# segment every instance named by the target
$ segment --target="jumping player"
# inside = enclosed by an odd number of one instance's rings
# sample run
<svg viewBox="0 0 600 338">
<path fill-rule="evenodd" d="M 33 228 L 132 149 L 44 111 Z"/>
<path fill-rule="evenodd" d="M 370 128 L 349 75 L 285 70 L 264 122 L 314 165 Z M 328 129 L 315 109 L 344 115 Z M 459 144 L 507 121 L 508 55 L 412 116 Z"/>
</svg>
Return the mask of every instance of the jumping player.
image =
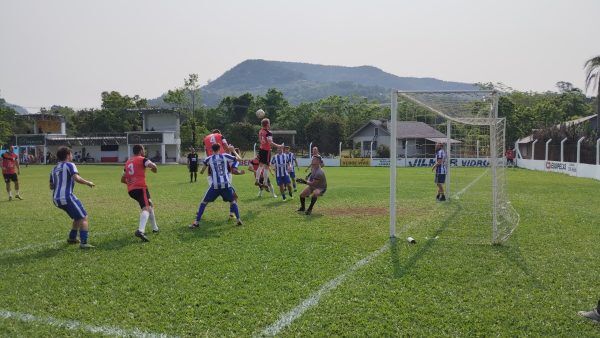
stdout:
<svg viewBox="0 0 600 338">
<path fill-rule="evenodd" d="M 436 201 L 444 201 L 446 200 L 444 192 L 444 185 L 447 172 L 446 161 L 446 153 L 444 147 L 442 143 L 436 143 L 436 162 L 432 168 L 432 171 L 435 171 L 435 177 L 434 181 L 438 188 L 438 192 L 436 196 Z"/>
<path fill-rule="evenodd" d="M 55 206 L 65 211 L 73 221 L 71 229 L 66 243 L 73 244 L 80 243 L 80 249 L 87 249 L 95 247 L 87 243 L 89 230 L 87 212 L 78 198 L 73 194 L 74 182 L 87 185 L 91 188 L 95 186 L 93 182 L 83 179 L 79 174 L 76 166 L 73 162 L 73 156 L 71 150 L 67 147 L 60 147 L 57 152 L 58 163 L 53 169 L 50 175 L 49 187 L 53 192 L 53 201 Z M 77 232 L 79 231 L 79 239 L 77 239 Z"/>
<path fill-rule="evenodd" d="M 289 173 L 289 169 L 290 163 L 287 155 L 283 153 L 283 147 L 281 146 L 277 148 L 278 154 L 272 158 L 271 162 L 275 167 L 277 185 L 278 185 L 284 202 L 286 199 L 285 188 L 287 188 L 291 199 L 293 198 L 292 193 L 291 181 Z"/>
<path fill-rule="evenodd" d="M 258 176 L 259 160 L 257 156 L 256 158 L 255 158 L 249 162 L 248 170 L 254 173 L 256 178 L 258 179 L 258 180 L 257 184 L 259 188 L 258 197 L 262 197 L 262 191 L 264 190 L 272 193 L 273 198 L 277 198 L 277 196 L 274 191 L 274 189 L 269 178 L 267 178 L 267 182 L 265 184 L 263 176 L 259 177 Z M 269 165 L 268 170 L 271 171 L 271 167 Z"/>
<path fill-rule="evenodd" d="M 282 146 L 273 142 L 272 134 L 270 130 L 270 121 L 267 117 L 261 120 L 261 128 L 258 135 L 260 144 L 259 155 L 259 166 L 256 180 L 259 184 L 259 178 L 262 177 L 263 181 L 267 181 L 269 172 L 268 167 L 270 163 L 271 151 L 271 146 L 278 147 Z"/>
<path fill-rule="evenodd" d="M 9 145 L 8 151 L 2 154 L 2 170 L 4 181 L 6 184 L 6 190 L 8 194 L 9 202 L 13 199 L 12 193 L 10 185 L 10 181 L 14 182 L 15 190 L 15 198 L 22 200 L 19 191 L 19 186 L 18 175 L 20 175 L 20 169 L 18 157 L 14 152 L 14 147 Z"/>
<path fill-rule="evenodd" d="M 198 155 L 193 147 L 192 147 L 190 152 L 187 157 L 188 169 L 189 169 L 190 177 L 190 183 L 197 181 L 198 163 Z"/>
<path fill-rule="evenodd" d="M 311 161 L 311 170 L 310 179 L 306 182 L 307 186 L 301 193 L 300 197 L 301 207 L 296 211 L 301 212 L 305 212 L 306 215 L 310 215 L 316 202 L 319 197 L 324 195 L 327 189 L 327 183 L 324 171 L 321 168 L 321 163 L 317 157 L 313 157 Z M 305 199 L 310 196 L 311 197 L 311 201 L 308 209 L 305 209 Z"/>
<path fill-rule="evenodd" d="M 288 161 L 290 164 L 289 172 L 293 187 L 295 193 L 297 190 L 296 182 L 295 180 L 296 176 L 295 173 L 295 167 L 299 169 L 299 167 L 295 154 L 290 151 L 290 147 L 285 145 L 284 152 L 287 155 Z"/>
<path fill-rule="evenodd" d="M 226 153 L 228 148 L 229 150 L 229 146 L 226 140 L 218 129 L 214 129 L 211 134 L 207 135 L 204 139 L 205 151 L 207 157 L 213 154 L 212 149 L 212 144 L 220 144 L 220 154 Z"/>
<path fill-rule="evenodd" d="M 208 203 L 215 201 L 217 197 L 221 196 L 223 201 L 232 203 L 230 208 L 234 213 L 237 220 L 237 225 L 243 225 L 239 213 L 238 205 L 234 198 L 234 192 L 232 188 L 228 170 L 229 164 L 233 164 L 241 159 L 238 155 L 234 156 L 224 153 L 220 154 L 220 145 L 216 142 L 211 148 L 213 155 L 208 157 L 203 161 L 204 165 L 200 172 L 201 175 L 209 168 L 210 185 L 202 201 L 199 206 L 195 221 L 188 227 L 193 228 L 199 228 L 199 223 L 206 207 Z"/>
<path fill-rule="evenodd" d="M 157 172 L 157 165 L 145 157 L 145 148 L 141 145 L 137 144 L 133 146 L 133 156 L 127 160 L 121 180 L 122 183 L 127 184 L 128 193 L 131 198 L 137 201 L 141 209 L 138 229 L 134 233 L 136 237 L 140 238 L 144 242 L 150 242 L 145 233 L 146 224 L 149 219 L 153 228 L 152 233 L 158 233 L 159 229 L 157 225 L 153 204 L 150 198 L 150 194 L 146 184 L 145 169 L 149 167 L 153 174 Z"/>
</svg>

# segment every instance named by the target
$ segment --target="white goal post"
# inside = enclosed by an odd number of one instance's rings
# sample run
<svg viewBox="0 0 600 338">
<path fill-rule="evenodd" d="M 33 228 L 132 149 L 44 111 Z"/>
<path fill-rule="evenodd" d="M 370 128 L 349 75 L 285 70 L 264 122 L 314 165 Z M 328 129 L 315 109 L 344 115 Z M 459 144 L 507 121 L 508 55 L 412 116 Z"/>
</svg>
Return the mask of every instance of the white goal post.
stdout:
<svg viewBox="0 0 600 338">
<path fill-rule="evenodd" d="M 426 111 L 438 120 L 445 120 L 445 142 L 448 162 L 452 157 L 453 143 L 461 143 L 451 138 L 458 136 L 458 131 L 454 132 L 453 123 L 459 130 L 469 128 L 477 128 L 481 131 L 477 143 L 481 137 L 489 138 L 488 148 L 489 158 L 489 167 L 491 178 L 490 194 L 491 208 L 491 243 L 499 244 L 507 240 L 518 224 L 520 217 L 509 201 L 506 184 L 505 165 L 505 135 L 506 119 L 498 117 L 498 110 L 499 92 L 491 90 L 452 91 L 405 91 L 393 90 L 391 94 L 390 143 L 390 237 L 396 237 L 396 201 L 397 163 L 398 157 L 397 144 L 398 136 L 398 122 L 399 102 L 405 103 L 416 110 Z M 446 194 L 449 201 L 451 196 L 452 170 L 447 162 Z"/>
</svg>

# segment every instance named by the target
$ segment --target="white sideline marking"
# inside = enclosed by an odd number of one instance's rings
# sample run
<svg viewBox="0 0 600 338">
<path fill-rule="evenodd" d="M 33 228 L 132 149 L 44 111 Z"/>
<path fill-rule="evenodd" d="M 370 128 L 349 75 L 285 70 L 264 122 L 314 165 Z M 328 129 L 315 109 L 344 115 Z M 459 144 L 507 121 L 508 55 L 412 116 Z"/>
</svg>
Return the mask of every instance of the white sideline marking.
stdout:
<svg viewBox="0 0 600 338">
<path fill-rule="evenodd" d="M 322 296 L 323 296 L 338 287 L 349 275 L 367 264 L 372 260 L 388 250 L 390 244 L 386 243 L 385 245 L 365 258 L 359 261 L 348 270 L 340 275 L 324 284 L 320 289 L 312 294 L 289 312 L 283 314 L 279 317 L 278 321 L 265 328 L 261 333 L 262 336 L 275 336 L 288 326 L 310 308 L 318 304 Z M 488 169 L 478 177 L 471 182 L 456 195 L 459 195 L 465 192 L 487 173 Z M 401 231 L 402 233 L 409 225 L 407 223 Z"/>
<path fill-rule="evenodd" d="M 64 328 L 70 330 L 82 330 L 92 333 L 99 334 L 122 337 L 170 337 L 169 335 L 163 334 L 147 332 L 142 331 L 136 328 L 132 329 L 122 329 L 117 327 L 99 326 L 90 325 L 72 320 L 63 320 L 50 317 L 39 317 L 29 314 L 4 310 L 0 310 L 0 318 L 7 319 L 13 319 L 24 322 L 28 322 L 39 323 L 55 327 Z"/>
<path fill-rule="evenodd" d="M 488 169 L 481 174 L 481 175 L 476 178 L 461 190 L 453 196 L 453 198 L 457 198 L 465 192 L 478 181 L 490 170 Z"/>
<path fill-rule="evenodd" d="M 300 304 L 290 311 L 280 316 L 279 320 L 266 328 L 262 331 L 262 335 L 271 336 L 275 336 L 283 329 L 291 324 L 294 320 L 298 318 L 307 310 L 317 304 L 322 296 L 333 290 L 343 282 L 347 277 L 350 274 L 367 264 L 372 260 L 384 252 L 389 249 L 389 244 L 386 243 L 385 245 L 365 258 L 359 261 L 348 270 L 325 284 L 317 291 L 311 295 Z"/>
</svg>

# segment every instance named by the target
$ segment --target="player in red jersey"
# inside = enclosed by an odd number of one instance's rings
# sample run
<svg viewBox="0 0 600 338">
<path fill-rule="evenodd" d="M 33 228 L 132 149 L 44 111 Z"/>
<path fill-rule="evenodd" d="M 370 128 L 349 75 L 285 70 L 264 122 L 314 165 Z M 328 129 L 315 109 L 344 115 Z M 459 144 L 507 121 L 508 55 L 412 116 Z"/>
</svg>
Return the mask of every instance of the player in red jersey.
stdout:
<svg viewBox="0 0 600 338">
<path fill-rule="evenodd" d="M 6 190 L 9 197 L 9 201 L 13 200 L 12 193 L 10 185 L 10 181 L 14 181 L 15 191 L 16 193 L 15 198 L 22 200 L 22 198 L 20 195 L 19 190 L 18 173 L 20 176 L 20 169 L 18 157 L 14 152 L 13 146 L 9 146 L 8 151 L 2 154 L 2 171 L 4 180 L 6 184 Z"/>
<path fill-rule="evenodd" d="M 265 183 L 263 178 L 257 175 L 259 166 L 259 161 L 258 157 L 253 158 L 249 163 L 248 170 L 254 173 L 255 177 L 259 180 L 259 189 L 258 196 L 261 197 L 262 195 L 262 191 L 264 190 L 272 193 L 273 197 L 277 199 L 277 196 L 270 181 L 271 180 L 267 178 L 267 182 Z M 269 165 L 269 167 L 269 172 L 271 169 Z"/>
<path fill-rule="evenodd" d="M 150 241 L 145 234 L 145 227 L 149 218 L 153 228 L 152 233 L 158 233 L 159 229 L 157 225 L 153 206 L 145 179 L 145 169 L 148 168 L 155 173 L 157 172 L 157 165 L 145 157 L 145 150 L 143 146 L 138 144 L 133 146 L 133 156 L 127 160 L 121 180 L 121 182 L 127 184 L 128 193 L 130 197 L 137 201 L 142 210 L 140 214 L 139 227 L 135 232 L 135 236 L 146 242 Z"/>
<path fill-rule="evenodd" d="M 260 146 L 258 157 L 259 161 L 259 166 L 256 177 L 256 185 L 261 186 L 260 180 L 261 176 L 263 178 L 263 182 L 267 182 L 269 170 L 268 169 L 270 163 L 271 157 L 271 146 L 278 147 L 283 146 L 273 142 L 273 138 L 270 129 L 270 121 L 267 117 L 261 120 L 261 128 L 258 135 Z"/>
<path fill-rule="evenodd" d="M 213 155 L 212 148 L 212 144 L 220 144 L 220 154 L 224 153 L 230 148 L 226 140 L 218 129 L 214 129 L 211 134 L 207 135 L 204 139 L 205 150 L 207 155 L 207 157 Z"/>
</svg>

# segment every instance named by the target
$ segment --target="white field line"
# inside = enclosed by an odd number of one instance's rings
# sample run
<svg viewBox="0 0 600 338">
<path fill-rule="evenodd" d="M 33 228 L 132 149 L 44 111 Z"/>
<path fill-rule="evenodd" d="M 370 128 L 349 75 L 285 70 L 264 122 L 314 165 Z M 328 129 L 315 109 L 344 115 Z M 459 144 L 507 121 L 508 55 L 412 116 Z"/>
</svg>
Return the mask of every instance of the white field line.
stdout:
<svg viewBox="0 0 600 338">
<path fill-rule="evenodd" d="M 39 317 L 29 314 L 4 310 L 0 310 L 0 319 L 11 319 L 23 322 L 36 323 L 72 330 L 79 330 L 86 331 L 90 333 L 112 336 L 125 337 L 171 337 L 165 334 L 146 332 L 140 330 L 136 328 L 132 329 L 124 329 L 116 327 L 102 326 L 96 326 L 87 324 L 72 320 L 63 320 L 51 317 Z"/>
<path fill-rule="evenodd" d="M 333 290 L 338 286 L 352 273 L 367 264 L 373 259 L 380 255 L 384 252 L 388 250 L 389 246 L 387 243 L 385 245 L 365 258 L 359 261 L 348 270 L 340 275 L 324 284 L 320 289 L 311 295 L 296 307 L 290 311 L 281 315 L 278 321 L 269 326 L 262 331 L 261 335 L 268 336 L 275 336 L 283 329 L 291 324 L 296 319 L 300 317 L 304 312 L 318 303 L 322 296 Z"/>
<path fill-rule="evenodd" d="M 489 170 L 490 169 L 486 169 L 481 175 L 476 178 L 461 190 L 452 197 L 456 199 L 464 193 L 472 186 L 480 180 Z"/>
<path fill-rule="evenodd" d="M 387 243 L 376 251 L 359 261 L 342 274 L 322 285 L 321 288 L 312 294 L 289 312 L 282 314 L 276 322 L 263 329 L 260 335 L 263 336 L 274 336 L 280 333 L 285 328 L 289 326 L 292 322 L 300 317 L 309 309 L 317 305 L 322 297 L 336 288 L 351 274 L 358 270 L 389 249 L 389 244 Z M 476 178 L 458 193 L 457 195 L 464 193 L 482 177 L 487 173 L 487 169 L 483 174 Z M 406 224 L 401 232 L 409 226 Z"/>
</svg>

